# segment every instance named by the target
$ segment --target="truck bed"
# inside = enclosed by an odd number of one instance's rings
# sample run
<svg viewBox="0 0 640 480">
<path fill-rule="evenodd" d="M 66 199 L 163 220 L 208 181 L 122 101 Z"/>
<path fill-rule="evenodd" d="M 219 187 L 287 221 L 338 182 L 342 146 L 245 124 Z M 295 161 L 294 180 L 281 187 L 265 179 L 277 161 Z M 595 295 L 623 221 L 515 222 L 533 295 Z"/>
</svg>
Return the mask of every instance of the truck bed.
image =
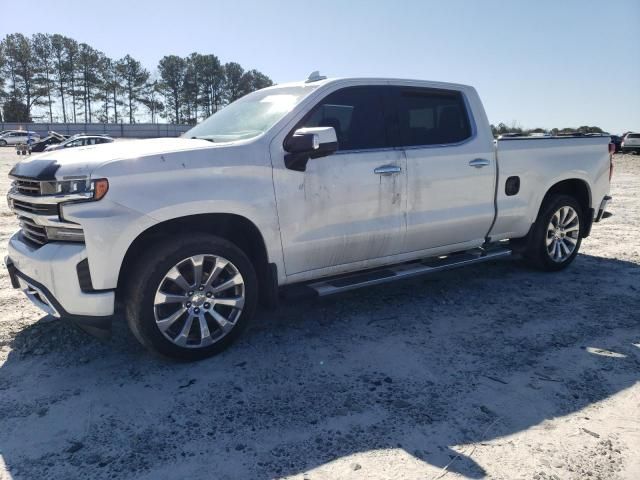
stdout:
<svg viewBox="0 0 640 480">
<path fill-rule="evenodd" d="M 589 191 L 591 209 L 596 209 L 609 190 L 610 157 L 609 148 L 610 137 L 606 136 L 583 137 L 512 137 L 495 140 L 497 162 L 496 205 L 497 213 L 495 222 L 491 232 L 491 240 L 514 238 L 526 235 L 537 214 L 544 195 L 552 186 L 566 178 L 582 180 Z M 519 191 L 515 194 L 509 195 L 504 188 L 509 177 L 519 177 Z"/>
</svg>

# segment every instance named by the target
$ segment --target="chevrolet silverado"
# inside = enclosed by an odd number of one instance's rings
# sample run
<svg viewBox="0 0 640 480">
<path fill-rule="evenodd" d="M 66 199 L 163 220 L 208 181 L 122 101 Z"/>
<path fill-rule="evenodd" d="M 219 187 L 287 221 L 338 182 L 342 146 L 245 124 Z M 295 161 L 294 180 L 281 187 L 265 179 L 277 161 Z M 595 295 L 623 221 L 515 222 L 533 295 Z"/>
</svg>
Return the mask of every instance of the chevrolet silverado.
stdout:
<svg viewBox="0 0 640 480">
<path fill-rule="evenodd" d="M 307 81 L 278 85 L 252 93 L 228 105 L 179 138 L 120 142 L 43 153 L 17 163 L 9 175 L 14 180 L 7 198 L 21 225 L 9 242 L 6 262 L 14 288 L 21 288 L 34 303 L 52 316 L 69 318 L 94 333 L 108 329 L 117 304 L 122 306 L 132 332 L 148 348 L 169 356 L 192 360 L 214 355 L 236 339 L 254 315 L 258 304 L 274 306 L 280 295 L 325 295 L 517 254 L 534 267 L 548 271 L 562 270 L 574 260 L 593 223 L 605 218 L 613 163 L 609 137 L 560 138 L 548 137 L 494 139 L 482 104 L 475 88 L 463 85 L 425 81 L 365 78 L 355 79 L 326 79 L 315 72 Z"/>
</svg>

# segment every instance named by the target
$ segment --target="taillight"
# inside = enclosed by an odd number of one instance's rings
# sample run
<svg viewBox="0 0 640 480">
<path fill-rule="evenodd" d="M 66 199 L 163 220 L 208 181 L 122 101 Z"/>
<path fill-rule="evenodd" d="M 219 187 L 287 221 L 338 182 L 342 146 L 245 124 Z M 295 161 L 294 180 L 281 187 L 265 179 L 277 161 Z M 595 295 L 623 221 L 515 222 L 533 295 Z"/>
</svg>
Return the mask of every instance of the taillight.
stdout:
<svg viewBox="0 0 640 480">
<path fill-rule="evenodd" d="M 613 155 L 615 152 L 615 144 L 611 141 L 608 146 L 608 150 L 610 155 L 610 164 L 609 181 L 611 182 L 613 171 Z"/>
<path fill-rule="evenodd" d="M 610 153 L 610 166 L 609 181 L 611 182 L 612 177 L 613 173 L 614 166 L 613 165 L 613 155 L 611 152 L 611 146 L 613 145 L 615 152 L 615 145 L 611 144 L 609 149 Z"/>
</svg>

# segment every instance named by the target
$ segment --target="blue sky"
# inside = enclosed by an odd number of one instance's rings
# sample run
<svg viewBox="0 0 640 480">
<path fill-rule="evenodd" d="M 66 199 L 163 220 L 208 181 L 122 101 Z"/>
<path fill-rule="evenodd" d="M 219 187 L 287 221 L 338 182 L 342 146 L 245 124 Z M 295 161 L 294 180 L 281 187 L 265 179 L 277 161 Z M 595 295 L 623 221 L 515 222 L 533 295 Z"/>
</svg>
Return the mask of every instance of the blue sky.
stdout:
<svg viewBox="0 0 640 480">
<path fill-rule="evenodd" d="M 640 129 L 640 0 L 579 1 L 423 0 L 408 1 L 356 0 L 277 1 L 133 0 L 56 0 L 54 9 L 50 1 L 3 2 L 0 35 L 16 31 L 26 34 L 37 32 L 61 33 L 88 43 L 115 58 L 129 53 L 153 71 L 163 54 L 215 53 L 223 61 L 237 61 L 247 68 L 257 68 L 278 82 L 304 79 L 310 71 L 318 69 L 331 76 L 388 76 L 459 82 L 477 87 L 492 122 L 516 122 L 525 127 L 598 125 L 614 133 Z M 28 4 L 28 20 L 18 21 Z"/>
</svg>

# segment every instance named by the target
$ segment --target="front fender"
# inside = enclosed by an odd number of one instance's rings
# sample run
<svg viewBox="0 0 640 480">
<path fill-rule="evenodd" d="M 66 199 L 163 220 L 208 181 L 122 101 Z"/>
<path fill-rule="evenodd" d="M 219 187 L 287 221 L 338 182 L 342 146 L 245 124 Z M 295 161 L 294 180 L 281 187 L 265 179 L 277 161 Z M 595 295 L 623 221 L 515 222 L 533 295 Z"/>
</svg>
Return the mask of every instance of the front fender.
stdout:
<svg viewBox="0 0 640 480">
<path fill-rule="evenodd" d="M 64 217 L 83 226 L 93 284 L 95 289 L 109 289 L 116 288 L 122 262 L 130 244 L 147 229 L 164 222 L 192 215 L 221 213 L 241 216 L 253 223 L 262 234 L 266 247 L 269 262 L 277 264 L 279 272 L 284 272 L 277 214 L 270 164 L 258 165 L 213 165 L 209 164 L 184 164 L 184 168 L 168 168 L 162 171 L 150 172 L 148 166 L 139 173 L 130 167 L 126 175 L 117 175 L 113 166 L 110 172 L 97 172 L 96 177 L 105 175 L 109 180 L 109 191 L 105 198 L 98 202 L 66 205 L 62 208 Z"/>
</svg>

